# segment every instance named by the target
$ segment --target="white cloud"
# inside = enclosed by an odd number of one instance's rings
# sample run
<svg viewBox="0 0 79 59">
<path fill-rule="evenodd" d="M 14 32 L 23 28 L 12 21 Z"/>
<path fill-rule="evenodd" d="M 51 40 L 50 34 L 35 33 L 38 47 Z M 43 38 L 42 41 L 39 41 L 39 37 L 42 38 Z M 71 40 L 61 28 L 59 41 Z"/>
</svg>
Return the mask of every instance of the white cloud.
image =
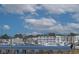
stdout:
<svg viewBox="0 0 79 59">
<path fill-rule="evenodd" d="M 79 13 L 75 13 L 77 14 L 72 15 L 72 17 L 75 21 L 79 22 Z"/>
<path fill-rule="evenodd" d="M 71 23 L 67 24 L 65 27 L 64 25 L 64 30 L 68 32 L 78 32 L 79 28 L 79 23 Z"/>
<path fill-rule="evenodd" d="M 77 4 L 44 4 L 42 5 L 46 10 L 47 8 L 48 12 L 58 14 L 60 14 L 68 12 L 78 12 L 79 14 L 79 8 L 78 7 L 79 5 Z"/>
<path fill-rule="evenodd" d="M 67 27 L 72 28 L 79 29 L 79 23 L 69 23 L 67 26 Z"/>
<path fill-rule="evenodd" d="M 10 26 L 8 25 L 3 25 L 3 29 L 8 30 L 10 29 Z"/>
<path fill-rule="evenodd" d="M 64 31 L 63 25 L 59 24 L 56 24 L 56 25 L 52 27 L 52 25 L 48 30 L 52 32 L 53 31 L 54 32 L 58 32 L 59 33 Z"/>
<path fill-rule="evenodd" d="M 72 32 L 78 32 L 79 28 L 79 23 L 69 23 L 65 25 L 61 25 L 63 26 L 63 32 L 69 33 Z"/>
<path fill-rule="evenodd" d="M 62 32 L 63 31 L 64 33 L 64 29 L 63 25 L 59 24 L 58 24 L 56 20 L 51 18 L 44 18 L 40 19 L 25 19 L 25 25 L 26 23 L 25 27 L 31 29 L 42 32 L 44 31 L 51 32 Z"/>
<path fill-rule="evenodd" d="M 78 7 L 79 5 L 77 4 L 43 4 L 38 6 L 37 4 L 9 4 L 11 5 L 7 4 L 4 4 L 2 5 L 5 10 L 10 13 L 16 13 L 23 14 L 25 12 L 29 12 L 33 13 L 34 12 L 38 9 L 41 9 L 42 7 L 46 9 L 47 10 L 49 11 L 47 12 L 59 14 L 67 12 L 79 12 L 79 8 Z"/>
<path fill-rule="evenodd" d="M 42 34 L 38 32 L 33 32 L 31 34 L 33 35 Z"/>
<path fill-rule="evenodd" d="M 79 23 L 68 23 L 65 25 L 63 25 L 59 23 L 56 23 L 58 22 L 54 20 L 56 19 L 52 19 L 48 18 L 50 19 L 46 18 L 41 18 L 43 19 L 25 19 L 26 26 L 25 24 L 26 28 L 27 28 L 31 29 L 42 32 L 47 31 L 47 32 L 51 32 L 62 33 L 66 33 L 75 32 L 76 33 L 78 31 L 79 27 Z"/>
<path fill-rule="evenodd" d="M 12 5 L 14 4 L 10 5 L 3 5 L 3 7 L 5 10 L 6 11 L 9 13 L 13 13 L 24 14 L 25 12 L 29 12 L 33 14 L 35 14 L 37 9 L 41 9 L 41 7 L 42 7 L 48 11 L 47 13 L 48 13 L 63 14 L 67 12 L 71 12 L 72 14 L 72 12 L 76 14 L 73 14 L 70 16 L 78 21 L 79 19 L 79 7 L 78 9 L 79 5 L 77 4 L 43 4 L 40 6 L 38 6 L 35 4 L 32 5 L 32 4 L 27 5 L 29 4 L 18 4 Z M 43 30 L 54 32 L 77 32 L 75 31 L 79 29 L 79 23 L 68 23 L 65 25 L 63 25 L 59 23 L 58 24 L 56 20 L 51 18 L 47 18 L 33 19 L 26 19 L 28 18 L 24 19 L 25 23 L 25 26 L 23 27 L 33 29 L 39 30 L 43 31 L 41 30 L 45 31 Z M 4 26 L 4 28 L 9 29 L 11 28 L 7 25 L 8 26 Z M 31 18 L 30 15 L 29 17 Z"/>
<path fill-rule="evenodd" d="M 24 27 L 30 27 L 28 28 L 32 27 L 30 28 L 40 29 L 40 30 L 48 28 L 52 26 L 56 25 L 56 21 L 55 20 L 50 18 L 51 19 L 45 18 L 41 18 L 43 19 L 25 19 L 26 26 Z"/>
<path fill-rule="evenodd" d="M 23 14 L 27 12 L 31 12 L 29 13 L 38 15 L 36 11 L 39 9 L 41 10 L 43 8 L 47 10 L 48 12 L 45 13 L 49 13 L 62 14 L 67 12 L 71 12 L 72 14 L 72 12 L 76 14 L 71 16 L 73 17 L 71 18 L 77 19 L 78 21 L 79 17 L 78 18 L 79 14 L 79 7 L 78 9 L 79 5 L 77 4 L 43 4 L 39 5 L 35 4 L 3 4 L 1 9 L 0 7 L 0 9 L 3 11 L 4 10 L 9 13 L 14 13 Z M 31 17 L 30 15 L 29 17 Z"/>
<path fill-rule="evenodd" d="M 52 27 L 51 26 L 48 30 L 52 32 L 52 31 L 58 33 L 70 33 L 71 32 L 78 33 L 79 29 L 79 23 L 69 23 L 65 25 L 57 24 L 56 26 Z"/>
<path fill-rule="evenodd" d="M 13 13 L 24 14 L 24 12 L 28 12 L 35 13 L 36 9 L 37 9 L 37 5 L 35 4 L 9 4 L 11 5 L 7 4 L 3 4 L 2 7 L 3 5 L 4 10 L 8 12 L 9 13 Z"/>
<path fill-rule="evenodd" d="M 67 12 L 73 13 L 75 13 L 71 15 L 72 18 L 76 20 L 74 21 L 78 21 L 79 23 L 79 7 L 78 9 L 79 5 L 79 4 L 45 4 L 41 5 L 48 11 L 48 13 L 61 14 L 63 14 Z"/>
</svg>

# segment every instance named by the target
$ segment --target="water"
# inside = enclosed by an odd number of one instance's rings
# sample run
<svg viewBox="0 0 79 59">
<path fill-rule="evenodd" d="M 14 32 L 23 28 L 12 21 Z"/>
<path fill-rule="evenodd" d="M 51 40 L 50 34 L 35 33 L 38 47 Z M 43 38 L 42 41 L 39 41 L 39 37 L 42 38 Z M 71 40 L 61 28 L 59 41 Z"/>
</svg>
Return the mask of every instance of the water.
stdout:
<svg viewBox="0 0 79 59">
<path fill-rule="evenodd" d="M 9 48 L 14 49 L 34 49 L 32 50 L 36 49 L 40 49 L 39 50 L 43 49 L 52 50 L 70 50 L 70 46 L 48 46 L 36 45 L 28 44 L 26 45 L 13 45 L 15 46 L 11 45 L 13 46 L 7 45 L 1 45 L 0 48 L 3 49 L 1 48 L 5 49 L 3 48 L 7 49 L 11 49 Z"/>
</svg>

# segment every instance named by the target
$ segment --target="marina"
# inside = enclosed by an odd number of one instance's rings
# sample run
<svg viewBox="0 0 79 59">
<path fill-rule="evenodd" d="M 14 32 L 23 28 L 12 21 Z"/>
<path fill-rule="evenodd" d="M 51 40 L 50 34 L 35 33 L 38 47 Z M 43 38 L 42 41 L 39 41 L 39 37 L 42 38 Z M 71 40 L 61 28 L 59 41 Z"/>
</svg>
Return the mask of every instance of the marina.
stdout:
<svg viewBox="0 0 79 59">
<path fill-rule="evenodd" d="M 0 53 L 4 54 L 8 53 L 11 54 L 17 54 L 15 53 L 20 54 L 25 54 L 30 53 L 28 54 L 32 53 L 36 53 L 34 54 L 39 53 L 41 52 L 39 51 L 43 51 L 40 53 L 46 53 L 44 52 L 50 53 L 59 53 L 57 52 L 61 53 L 62 52 L 63 53 L 65 51 L 70 51 L 72 49 L 68 46 L 48 46 L 34 45 L 26 45 L 25 46 L 23 45 L 12 46 L 6 45 L 4 46 L 0 46 Z M 9 52 L 7 52 L 7 51 L 8 51 Z M 24 51 L 24 52 L 23 53 L 23 51 Z M 50 51 L 51 51 L 52 52 L 50 52 Z"/>
<path fill-rule="evenodd" d="M 42 54 L 47 53 L 51 53 L 49 54 L 53 53 L 51 54 L 58 53 L 63 53 L 67 52 L 68 53 L 73 50 L 78 49 L 78 46 L 79 36 L 68 36 L 62 35 L 64 36 L 57 36 L 59 35 L 55 36 L 51 35 L 53 36 L 35 36 L 29 37 L 27 36 L 26 38 L 26 36 L 22 38 L 18 37 L 6 39 L 2 39 L 1 37 L 0 42 L 0 54 L 40 54 L 40 53 Z"/>
</svg>

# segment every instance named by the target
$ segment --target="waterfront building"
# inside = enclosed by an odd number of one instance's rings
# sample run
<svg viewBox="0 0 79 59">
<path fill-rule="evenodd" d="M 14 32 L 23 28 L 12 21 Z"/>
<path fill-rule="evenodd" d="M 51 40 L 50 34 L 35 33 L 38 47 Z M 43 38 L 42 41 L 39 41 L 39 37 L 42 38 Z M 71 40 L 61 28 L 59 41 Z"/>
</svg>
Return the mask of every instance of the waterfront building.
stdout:
<svg viewBox="0 0 79 59">
<path fill-rule="evenodd" d="M 76 35 L 74 40 L 76 44 L 78 41 L 79 43 L 79 35 Z"/>
<path fill-rule="evenodd" d="M 19 38 L 18 36 L 17 38 L 8 39 L 8 41 L 5 39 L 4 40 L 0 39 L 2 43 L 3 42 L 4 43 L 4 42 L 7 42 L 8 44 L 10 44 L 9 46 L 6 47 L 5 45 L 4 46 L 0 46 L 1 48 L 0 48 L 0 53 L 38 53 L 39 51 L 44 50 L 44 51 L 52 50 L 55 51 L 57 49 L 57 51 L 62 50 L 63 51 L 68 49 L 70 50 L 70 46 L 67 46 L 66 44 L 71 43 L 71 42 L 78 42 L 79 39 L 79 36 L 64 36 L 64 35 L 56 35 L 56 36 L 33 36 L 33 37 L 28 37 L 28 38 L 25 38 L 26 41 L 23 41 L 23 38 Z M 26 45 L 23 45 L 24 43 L 28 43 Z M 11 44 L 13 45 L 11 46 Z M 3 49 L 4 47 L 5 49 Z M 21 44 L 22 44 L 22 45 Z M 65 45 L 66 45 L 66 46 Z M 11 49 L 11 50 L 10 50 Z M 62 49 L 63 49 L 63 50 Z"/>
<path fill-rule="evenodd" d="M 5 40 L 7 39 L 0 39 L 0 45 L 9 45 L 10 43 L 10 39 Z"/>
<path fill-rule="evenodd" d="M 74 41 L 75 37 L 76 36 L 68 36 L 68 40 L 67 38 L 69 44 L 74 43 L 75 39 Z"/>
<path fill-rule="evenodd" d="M 12 41 L 12 45 L 15 44 L 19 45 L 20 44 L 24 44 L 23 39 L 18 37 L 17 38 L 13 38 L 11 39 Z"/>
<path fill-rule="evenodd" d="M 37 41 L 39 43 L 37 44 L 46 45 L 51 45 L 62 44 L 60 43 L 65 41 L 64 36 L 39 36 L 37 37 L 33 37 L 28 39 L 32 41 L 31 42 L 35 43 L 33 42 Z"/>
<path fill-rule="evenodd" d="M 43 35 L 39 36 L 41 35 L 37 36 L 36 36 L 25 38 L 25 40 L 24 42 L 24 38 L 18 38 L 20 37 L 15 38 L 5 39 L 0 39 L 0 45 L 3 45 L 7 44 L 5 45 L 10 44 L 8 45 L 13 44 L 23 44 L 27 43 L 34 44 L 47 45 L 51 45 L 51 46 L 56 44 L 61 45 L 74 43 L 79 42 L 79 35 L 72 36 L 68 35 L 58 35 L 52 36 L 44 35 L 46 36 Z"/>
</svg>

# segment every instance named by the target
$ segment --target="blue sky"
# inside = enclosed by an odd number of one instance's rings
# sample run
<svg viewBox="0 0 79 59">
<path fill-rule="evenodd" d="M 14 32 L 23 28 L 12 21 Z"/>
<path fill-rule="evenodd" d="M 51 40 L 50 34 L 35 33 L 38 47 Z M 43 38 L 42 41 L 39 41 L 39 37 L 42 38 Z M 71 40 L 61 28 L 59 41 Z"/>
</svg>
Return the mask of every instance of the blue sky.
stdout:
<svg viewBox="0 0 79 59">
<path fill-rule="evenodd" d="M 61 5 L 57 4 L 38 4 L 40 5 L 36 4 L 31 5 L 33 4 L 2 4 L 4 5 L 0 5 L 0 35 L 4 33 L 6 33 L 10 35 L 13 35 L 17 33 L 30 34 L 36 34 L 47 33 L 51 32 L 63 34 L 64 33 L 71 33 L 69 32 L 79 33 L 79 7 L 78 7 L 79 5 L 77 4 L 59 4 Z"/>
</svg>

